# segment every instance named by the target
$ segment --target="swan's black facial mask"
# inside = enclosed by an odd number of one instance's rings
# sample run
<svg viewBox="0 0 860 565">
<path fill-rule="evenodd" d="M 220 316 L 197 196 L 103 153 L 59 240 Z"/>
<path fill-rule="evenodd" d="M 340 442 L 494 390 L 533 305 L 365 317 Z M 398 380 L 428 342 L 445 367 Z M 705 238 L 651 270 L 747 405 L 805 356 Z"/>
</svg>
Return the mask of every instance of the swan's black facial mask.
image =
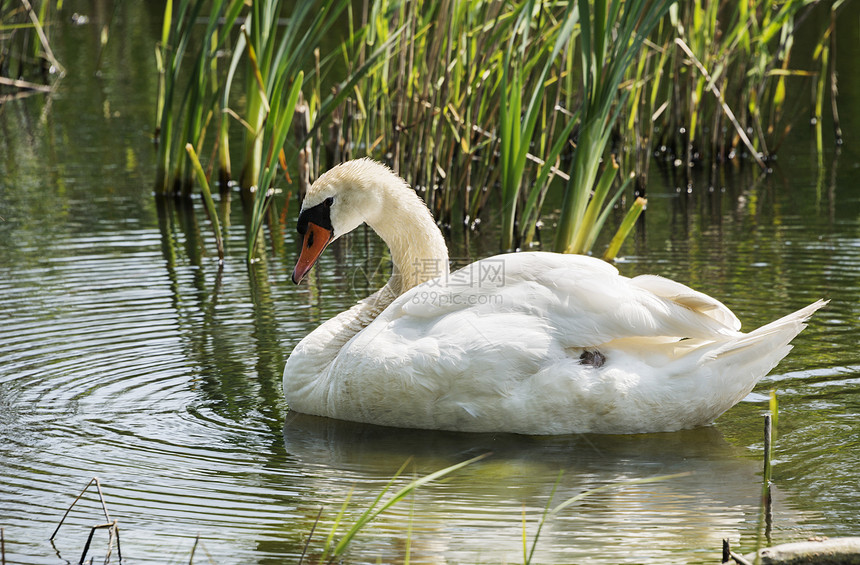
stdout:
<svg viewBox="0 0 860 565">
<path fill-rule="evenodd" d="M 320 227 L 333 232 L 330 215 L 332 199 L 328 198 L 322 202 L 308 209 L 302 211 L 299 216 L 297 224 L 297 229 L 298 233 L 304 236 L 307 231 L 309 223 L 313 223 Z"/>
<path fill-rule="evenodd" d="M 300 254 L 292 275 L 293 283 L 298 284 L 310 270 L 333 238 L 333 229 L 330 216 L 330 210 L 333 199 L 329 198 L 319 204 L 301 212 L 298 220 L 297 229 L 298 233 L 304 235 Z"/>
</svg>

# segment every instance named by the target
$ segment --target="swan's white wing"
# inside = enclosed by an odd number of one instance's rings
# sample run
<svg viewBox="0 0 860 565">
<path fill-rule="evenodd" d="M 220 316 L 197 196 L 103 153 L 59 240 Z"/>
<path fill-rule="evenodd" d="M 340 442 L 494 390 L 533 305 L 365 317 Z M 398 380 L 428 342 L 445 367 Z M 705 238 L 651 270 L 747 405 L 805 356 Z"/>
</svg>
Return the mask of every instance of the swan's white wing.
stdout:
<svg viewBox="0 0 860 565">
<path fill-rule="evenodd" d="M 654 275 L 641 275 L 630 279 L 632 283 L 661 297 L 668 299 L 711 317 L 727 327 L 739 332 L 741 323 L 734 313 L 719 301 L 707 295 L 669 279 Z"/>
<path fill-rule="evenodd" d="M 488 325 L 510 319 L 502 315 L 519 314 L 531 324 L 538 320 L 567 347 L 595 347 L 616 339 L 653 337 L 714 339 L 719 336 L 735 335 L 740 326 L 735 316 L 722 304 L 679 283 L 656 277 L 638 277 L 632 280 L 618 275 L 617 270 L 606 262 L 586 256 L 543 253 L 519 253 L 488 258 L 467 267 L 470 273 L 455 272 L 448 281 L 431 281 L 411 290 L 391 305 L 389 315 L 396 317 L 405 316 L 426 320 L 425 326 L 441 318 L 462 311 L 474 310 Z M 458 284 L 467 280 L 472 284 Z"/>
</svg>

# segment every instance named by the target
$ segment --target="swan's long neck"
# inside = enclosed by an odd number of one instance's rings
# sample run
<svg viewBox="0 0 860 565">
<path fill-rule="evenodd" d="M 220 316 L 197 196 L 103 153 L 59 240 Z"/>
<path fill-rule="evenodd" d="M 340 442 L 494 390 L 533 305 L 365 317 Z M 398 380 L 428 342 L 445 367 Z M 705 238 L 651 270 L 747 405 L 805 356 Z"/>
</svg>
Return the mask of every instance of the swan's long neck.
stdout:
<svg viewBox="0 0 860 565">
<path fill-rule="evenodd" d="M 369 226 L 383 239 L 390 249 L 394 268 L 393 275 L 387 286 L 398 296 L 413 287 L 428 280 L 448 274 L 448 251 L 442 234 L 425 204 L 405 183 L 393 175 L 380 184 L 381 205 L 377 216 L 365 219 Z"/>
<path fill-rule="evenodd" d="M 291 356 L 287 369 L 293 372 L 297 363 L 308 363 L 308 369 L 295 370 L 296 374 L 304 374 L 313 381 L 320 369 L 332 361 L 340 350 L 350 339 L 367 326 L 399 296 L 417 284 L 448 274 L 448 251 L 442 234 L 425 204 L 406 183 L 387 169 L 365 162 L 357 162 L 354 167 L 370 166 L 375 174 L 355 176 L 351 181 L 371 186 L 361 187 L 374 195 L 372 207 L 362 210 L 362 218 L 389 246 L 394 266 L 392 277 L 385 286 L 350 309 L 329 320 L 305 338 L 297 349 L 301 354 Z M 291 386 L 304 386 L 302 380 L 295 377 Z"/>
</svg>

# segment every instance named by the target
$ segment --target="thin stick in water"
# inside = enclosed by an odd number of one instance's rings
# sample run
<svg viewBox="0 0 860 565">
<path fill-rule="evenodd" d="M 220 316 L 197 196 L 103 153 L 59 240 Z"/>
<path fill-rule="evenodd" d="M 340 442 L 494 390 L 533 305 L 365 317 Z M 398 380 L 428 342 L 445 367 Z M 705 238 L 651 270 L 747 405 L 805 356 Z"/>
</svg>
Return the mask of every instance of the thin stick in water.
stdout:
<svg viewBox="0 0 860 565">
<path fill-rule="evenodd" d="M 323 507 L 321 507 L 316 518 L 303 548 L 303 552 L 302 553 L 299 560 L 298 565 L 301 565 L 307 553 L 310 542 L 313 535 L 321 517 L 323 511 Z"/>
<path fill-rule="evenodd" d="M 109 534 L 112 540 L 114 531 L 117 527 L 117 524 L 115 520 L 113 522 L 97 525 L 92 527 L 84 547 L 79 563 L 83 564 L 90 547 L 94 534 L 97 529 L 109 528 L 110 530 Z M 106 561 L 109 560 L 111 547 L 109 546 L 107 555 L 106 556 Z"/>
<path fill-rule="evenodd" d="M 765 482 L 769 483 L 771 476 L 771 445 L 772 423 L 772 416 L 769 414 L 765 415 L 764 434 L 764 467 L 763 469 Z"/>
<path fill-rule="evenodd" d="M 729 106 L 725 101 L 720 91 L 716 86 L 710 74 L 682 39 L 676 38 L 675 43 L 684 51 L 707 81 L 707 90 L 711 91 L 716 97 L 726 115 L 732 123 L 735 129 L 757 163 L 766 172 L 768 168 L 751 142 Z"/>
<path fill-rule="evenodd" d="M 105 499 L 98 477 L 93 477 L 71 504 L 64 514 L 49 540 L 53 541 L 71 510 L 87 491 L 91 485 L 95 484 L 104 515 L 107 523 L 94 526 L 91 529 L 82 554 L 80 562 L 83 563 L 90 546 L 95 530 L 97 529 L 110 528 L 109 534 L 110 538 L 108 553 L 108 558 L 112 550 L 114 537 L 116 538 L 118 556 L 121 563 L 122 560 L 119 531 L 117 521 L 110 518 Z M 4 556 L 3 565 L 5 565 L 5 554 Z"/>
<path fill-rule="evenodd" d="M 200 537 L 198 533 L 195 538 L 195 540 L 191 550 L 191 552 L 189 560 L 189 565 L 193 565 L 193 560 L 195 552 L 196 549 L 199 542 Z"/>
<path fill-rule="evenodd" d="M 55 57 L 51 48 L 47 37 L 44 32 L 43 28 L 30 3 L 28 0 L 21 0 L 22 4 L 27 11 L 28 15 L 32 22 L 47 57 L 55 69 L 59 71 L 61 75 L 65 75 L 65 69 Z"/>
<path fill-rule="evenodd" d="M 98 481 L 99 480 L 95 477 L 92 478 L 85 487 L 68 508 L 53 533 L 50 537 L 49 540 L 53 541 L 64 521 L 73 507 L 83 495 L 94 481 Z"/>
</svg>

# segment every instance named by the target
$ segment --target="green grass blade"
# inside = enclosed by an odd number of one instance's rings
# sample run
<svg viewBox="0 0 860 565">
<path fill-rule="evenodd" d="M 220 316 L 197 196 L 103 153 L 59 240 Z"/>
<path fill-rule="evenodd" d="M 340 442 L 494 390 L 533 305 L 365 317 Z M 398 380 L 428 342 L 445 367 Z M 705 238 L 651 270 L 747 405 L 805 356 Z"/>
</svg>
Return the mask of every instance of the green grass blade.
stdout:
<svg viewBox="0 0 860 565">
<path fill-rule="evenodd" d="M 615 258 L 622 244 L 632 230 L 638 218 L 644 210 L 648 201 L 640 196 L 634 202 L 618 229 L 615 235 L 610 242 L 609 246 L 603 256 L 604 260 L 610 261 Z"/>
<path fill-rule="evenodd" d="M 192 144 L 188 142 L 185 147 L 187 153 L 192 163 L 194 172 L 200 185 L 205 207 L 214 232 L 219 259 L 219 263 L 223 265 L 224 259 L 224 249 L 218 217 L 217 210 L 213 201 L 207 178 Z"/>
<path fill-rule="evenodd" d="M 356 522 L 344 536 L 336 546 L 332 553 L 333 557 L 341 555 L 358 532 L 382 513 L 391 507 L 418 488 L 428 483 L 439 479 L 447 475 L 486 458 L 490 454 L 485 454 L 448 467 L 412 481 L 398 491 L 384 504 L 378 509 L 374 509 L 375 505 L 366 511 Z"/>
<path fill-rule="evenodd" d="M 320 562 L 324 562 L 328 556 L 334 538 L 345 513 L 354 491 L 351 487 L 337 515 L 324 545 L 322 557 L 320 558 Z"/>
<path fill-rule="evenodd" d="M 570 498 L 553 508 L 549 513 L 551 517 L 579 501 L 589 496 L 612 489 L 664 481 L 691 475 L 691 471 L 636 479 L 625 480 L 617 483 L 613 483 L 587 490 Z"/>
<path fill-rule="evenodd" d="M 542 529 L 549 515 L 552 502 L 563 474 L 563 469 L 559 473 L 549 496 L 536 533 L 530 550 L 524 561 L 524 565 L 529 565 L 533 558 Z"/>
</svg>

